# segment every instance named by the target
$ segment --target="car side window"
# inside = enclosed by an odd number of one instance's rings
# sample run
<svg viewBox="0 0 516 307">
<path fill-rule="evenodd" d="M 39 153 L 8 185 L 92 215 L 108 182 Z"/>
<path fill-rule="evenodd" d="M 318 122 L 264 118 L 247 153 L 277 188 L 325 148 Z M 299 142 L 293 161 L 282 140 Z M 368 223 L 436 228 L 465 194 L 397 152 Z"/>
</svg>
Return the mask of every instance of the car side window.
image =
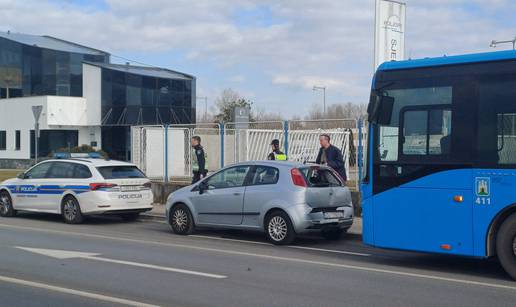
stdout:
<svg viewBox="0 0 516 307">
<path fill-rule="evenodd" d="M 84 179 L 91 178 L 92 176 L 92 174 L 88 167 L 84 165 L 80 164 L 76 164 L 74 165 L 73 178 L 78 179 Z"/>
<path fill-rule="evenodd" d="M 47 175 L 47 178 L 54 179 L 63 179 L 74 178 L 74 165 L 73 163 L 61 162 L 54 162 Z"/>
<path fill-rule="evenodd" d="M 279 171 L 277 168 L 264 166 L 259 166 L 255 169 L 251 183 L 253 185 L 260 185 L 275 184 L 278 182 L 279 176 Z"/>
<path fill-rule="evenodd" d="M 236 166 L 238 167 L 233 167 L 222 171 L 214 175 L 207 180 L 208 189 L 220 189 L 225 188 L 240 187 L 244 185 L 245 179 L 251 166 Z"/>
<path fill-rule="evenodd" d="M 53 163 L 52 163 L 46 162 L 48 163 L 44 163 L 37 165 L 31 169 L 25 174 L 25 178 L 30 179 L 41 179 L 46 178 L 47 174 Z"/>
</svg>

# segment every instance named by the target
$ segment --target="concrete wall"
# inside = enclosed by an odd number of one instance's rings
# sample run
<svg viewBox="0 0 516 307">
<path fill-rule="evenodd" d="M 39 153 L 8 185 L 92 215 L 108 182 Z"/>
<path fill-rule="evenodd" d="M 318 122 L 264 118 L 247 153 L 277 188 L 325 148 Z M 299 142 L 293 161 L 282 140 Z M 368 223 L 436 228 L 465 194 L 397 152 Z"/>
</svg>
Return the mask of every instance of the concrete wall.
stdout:
<svg viewBox="0 0 516 307">
<path fill-rule="evenodd" d="M 100 126 L 102 118 L 101 117 L 101 68 L 99 67 L 87 64 L 83 64 L 83 96 L 87 101 L 87 126 Z"/>
<path fill-rule="evenodd" d="M 0 150 L 0 159 L 10 159 L 23 160 L 30 159 L 30 131 L 34 129 L 34 119 L 31 106 L 40 105 L 44 107 L 39 121 L 41 130 L 53 129 L 74 130 L 78 131 L 79 139 L 78 144 L 90 144 L 92 140 L 97 142 L 100 147 L 101 135 L 100 126 L 88 126 L 86 99 L 81 97 L 39 96 L 34 97 L 25 97 L 6 99 L 0 99 L 0 131 L 6 131 L 6 150 Z M 16 131 L 20 131 L 20 150 L 15 150 L 15 139 Z"/>
</svg>

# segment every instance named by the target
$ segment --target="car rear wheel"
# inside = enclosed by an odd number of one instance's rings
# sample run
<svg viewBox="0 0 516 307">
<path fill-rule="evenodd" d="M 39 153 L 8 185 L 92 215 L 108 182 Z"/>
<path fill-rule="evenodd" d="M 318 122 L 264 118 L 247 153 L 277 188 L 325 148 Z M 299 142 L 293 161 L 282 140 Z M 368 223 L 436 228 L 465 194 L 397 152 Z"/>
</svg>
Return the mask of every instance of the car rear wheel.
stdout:
<svg viewBox="0 0 516 307">
<path fill-rule="evenodd" d="M 266 217 L 265 226 L 265 230 L 267 237 L 269 241 L 276 245 L 286 245 L 290 244 L 295 240 L 296 236 L 292 223 L 289 217 L 285 212 L 281 211 L 274 211 Z"/>
<path fill-rule="evenodd" d="M 130 222 L 135 221 L 139 218 L 140 214 L 141 213 L 125 213 L 120 215 L 120 217 L 125 221 L 126 221 Z"/>
<path fill-rule="evenodd" d="M 333 241 L 341 239 L 344 233 L 346 232 L 345 229 L 332 229 L 330 230 L 323 230 L 322 229 L 321 234 L 326 240 L 330 240 Z"/>
<path fill-rule="evenodd" d="M 496 240 L 496 249 L 499 261 L 504 269 L 512 278 L 516 280 L 516 214 L 513 214 L 505 220 L 501 226 L 498 232 Z"/>
<path fill-rule="evenodd" d="M 193 233 L 194 228 L 194 224 L 191 212 L 184 204 L 180 204 L 175 206 L 174 206 L 170 213 L 170 219 L 169 223 L 174 233 L 181 235 L 187 235 Z"/>
<path fill-rule="evenodd" d="M 0 216 L 5 217 L 12 217 L 16 215 L 16 209 L 15 211 L 12 204 L 12 200 L 8 192 L 4 191 L 0 191 Z"/>
<path fill-rule="evenodd" d="M 72 224 L 79 224 L 83 222 L 84 221 L 84 217 L 81 211 L 79 203 L 75 197 L 71 196 L 68 196 L 63 199 L 62 206 L 62 215 L 65 222 L 65 223 Z"/>
</svg>

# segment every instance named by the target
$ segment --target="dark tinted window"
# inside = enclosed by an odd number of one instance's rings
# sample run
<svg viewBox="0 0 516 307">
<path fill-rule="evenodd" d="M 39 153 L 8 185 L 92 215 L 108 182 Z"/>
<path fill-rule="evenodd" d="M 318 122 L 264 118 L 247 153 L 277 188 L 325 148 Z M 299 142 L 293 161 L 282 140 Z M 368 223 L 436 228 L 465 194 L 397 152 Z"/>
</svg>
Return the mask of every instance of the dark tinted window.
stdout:
<svg viewBox="0 0 516 307">
<path fill-rule="evenodd" d="M 330 170 L 325 168 L 313 167 L 309 167 L 305 168 L 301 168 L 300 170 L 304 175 L 306 179 L 307 183 L 309 187 L 326 187 L 343 186 L 341 181 L 334 172 Z"/>
<path fill-rule="evenodd" d="M 279 173 L 278 169 L 271 167 L 261 166 L 256 167 L 251 183 L 253 185 L 277 184 L 279 177 Z"/>
<path fill-rule="evenodd" d="M 402 154 L 409 156 L 434 155 L 445 155 L 450 153 L 451 119 L 451 111 L 440 109 L 417 109 L 413 110 L 406 110 L 403 114 Z"/>
<path fill-rule="evenodd" d="M 20 150 L 21 146 L 21 132 L 20 130 L 16 130 L 15 133 L 15 150 Z"/>
<path fill-rule="evenodd" d="M 118 179 L 139 178 L 146 178 L 144 174 L 135 166 L 107 166 L 105 167 L 97 167 L 98 170 L 105 179 Z"/>
<path fill-rule="evenodd" d="M 73 177 L 77 179 L 82 179 L 91 178 L 92 176 L 92 175 L 88 167 L 84 165 L 78 164 L 74 164 L 74 168 Z"/>
<path fill-rule="evenodd" d="M 0 150 L 6 150 L 6 131 L 0 131 Z"/>
<path fill-rule="evenodd" d="M 46 178 L 47 174 L 49 170 L 52 165 L 52 163 L 46 162 L 48 163 L 44 163 L 37 165 L 27 172 L 25 176 L 29 179 L 39 179 Z"/>
<path fill-rule="evenodd" d="M 488 76 L 481 78 L 480 82 L 479 101 L 478 143 L 478 161 L 482 164 L 494 164 L 505 165 L 516 164 L 516 75 L 502 75 L 498 76 Z"/>
<path fill-rule="evenodd" d="M 47 175 L 47 178 L 57 179 L 70 178 L 74 178 L 74 165 L 76 164 L 64 162 L 53 162 L 51 167 Z"/>
</svg>

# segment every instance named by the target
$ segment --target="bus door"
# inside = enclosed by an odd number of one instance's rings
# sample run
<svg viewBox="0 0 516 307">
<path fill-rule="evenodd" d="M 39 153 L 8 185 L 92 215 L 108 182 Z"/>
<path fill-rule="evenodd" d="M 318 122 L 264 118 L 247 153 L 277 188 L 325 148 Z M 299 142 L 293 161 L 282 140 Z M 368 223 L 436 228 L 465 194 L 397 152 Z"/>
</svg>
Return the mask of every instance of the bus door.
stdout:
<svg viewBox="0 0 516 307">
<path fill-rule="evenodd" d="M 381 247 L 432 252 L 439 252 L 470 255 L 473 251 L 472 228 L 472 169 L 450 164 L 452 121 L 451 105 L 430 105 L 406 107 L 399 109 L 399 119 L 394 126 L 379 126 L 374 137 L 379 139 L 375 142 L 376 152 L 375 163 L 373 163 L 373 196 L 374 245 Z"/>
</svg>

